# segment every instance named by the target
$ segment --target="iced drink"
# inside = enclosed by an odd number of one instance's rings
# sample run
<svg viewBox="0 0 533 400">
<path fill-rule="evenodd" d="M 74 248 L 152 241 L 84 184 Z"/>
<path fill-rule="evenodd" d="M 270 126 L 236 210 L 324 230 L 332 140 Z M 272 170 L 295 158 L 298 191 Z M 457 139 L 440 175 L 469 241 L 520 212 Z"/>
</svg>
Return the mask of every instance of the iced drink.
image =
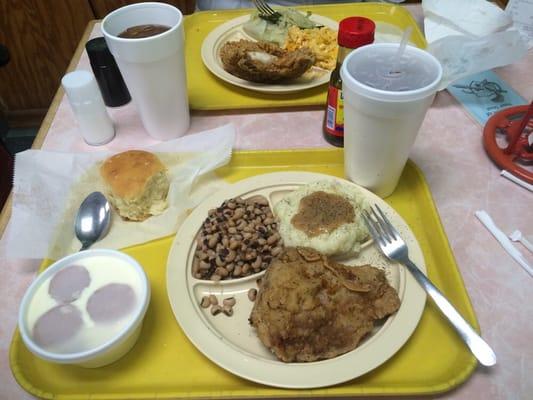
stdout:
<svg viewBox="0 0 533 400">
<path fill-rule="evenodd" d="M 346 177 L 356 183 L 367 188 L 382 197 L 386 197 L 394 191 L 427 110 L 431 104 L 442 76 L 442 66 L 430 53 L 408 45 L 400 59 L 396 59 L 399 44 L 373 44 L 356 49 L 345 59 L 341 71 L 345 108 L 345 138 L 344 148 Z"/>
</svg>

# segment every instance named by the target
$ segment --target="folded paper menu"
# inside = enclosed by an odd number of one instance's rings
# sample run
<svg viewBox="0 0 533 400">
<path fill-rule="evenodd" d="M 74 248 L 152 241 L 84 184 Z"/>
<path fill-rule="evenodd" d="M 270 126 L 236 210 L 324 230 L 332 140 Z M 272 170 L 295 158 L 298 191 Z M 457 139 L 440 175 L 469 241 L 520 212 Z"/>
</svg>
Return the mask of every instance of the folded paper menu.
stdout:
<svg viewBox="0 0 533 400">
<path fill-rule="evenodd" d="M 516 92 L 511 86 L 492 71 L 485 71 L 455 81 L 447 87 L 448 92 L 459 101 L 476 121 L 483 126 L 491 116 L 500 111 L 513 106 L 522 105 L 527 103 L 525 99 Z"/>
<path fill-rule="evenodd" d="M 94 191 L 104 191 L 104 186 L 99 174 L 99 167 L 102 161 L 113 153 L 107 152 L 77 154 L 36 150 L 29 150 L 16 155 L 13 191 L 13 207 L 10 227 L 7 237 L 7 256 L 11 258 L 47 258 L 56 259 L 79 250 L 81 246 L 74 233 L 74 221 L 79 205 L 88 194 Z M 222 127 L 158 144 L 143 149 L 157 154 L 166 167 L 170 182 L 170 187 L 167 199 L 169 206 L 162 214 L 151 217 L 141 222 L 125 221 L 113 210 L 111 227 L 107 235 L 91 247 L 119 249 L 170 235 L 175 232 L 191 210 L 207 196 L 227 184 L 213 173 L 215 169 L 229 162 L 235 137 L 234 125 L 227 125 Z"/>
</svg>

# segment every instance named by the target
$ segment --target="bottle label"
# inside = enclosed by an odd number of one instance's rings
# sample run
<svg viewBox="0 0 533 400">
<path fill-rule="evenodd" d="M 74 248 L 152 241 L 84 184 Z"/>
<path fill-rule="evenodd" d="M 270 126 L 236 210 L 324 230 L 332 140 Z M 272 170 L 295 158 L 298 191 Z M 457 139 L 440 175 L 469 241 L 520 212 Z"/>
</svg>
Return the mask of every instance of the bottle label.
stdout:
<svg viewBox="0 0 533 400">
<path fill-rule="evenodd" d="M 344 107 L 343 100 L 342 91 L 333 86 L 329 86 L 328 91 L 328 97 L 326 115 L 326 130 L 328 134 L 339 137 L 343 137 L 344 129 Z"/>
</svg>

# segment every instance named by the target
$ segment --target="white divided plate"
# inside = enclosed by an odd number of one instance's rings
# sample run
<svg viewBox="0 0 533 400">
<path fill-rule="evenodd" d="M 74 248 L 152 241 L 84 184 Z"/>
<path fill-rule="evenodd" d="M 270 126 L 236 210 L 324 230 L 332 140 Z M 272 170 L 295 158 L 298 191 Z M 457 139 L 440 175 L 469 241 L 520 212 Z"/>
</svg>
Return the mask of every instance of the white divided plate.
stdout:
<svg viewBox="0 0 533 400">
<path fill-rule="evenodd" d="M 302 77 L 283 84 L 266 84 L 247 81 L 237 77 L 224 70 L 223 65 L 219 56 L 220 49 L 227 41 L 236 41 L 240 39 L 256 40 L 245 33 L 242 27 L 244 23 L 249 20 L 249 15 L 245 15 L 231 20 L 219 26 L 209 33 L 202 43 L 201 54 L 204 65 L 217 77 L 231 84 L 244 88 L 260 92 L 269 93 L 287 93 L 296 92 L 315 87 L 329 82 L 331 72 L 315 68 L 323 72 L 320 76 L 309 79 Z M 312 14 L 309 18 L 319 24 L 330 28 L 337 31 L 338 27 L 338 22 L 322 16 Z"/>
<path fill-rule="evenodd" d="M 371 264 L 385 270 L 389 282 L 398 292 L 401 302 L 399 310 L 380 325 L 354 350 L 332 359 L 307 363 L 285 363 L 278 360 L 260 341 L 248 321 L 253 304 L 247 297 L 248 289 L 257 287 L 256 281 L 264 272 L 238 279 L 215 282 L 195 279 L 191 272 L 197 234 L 210 209 L 220 206 L 223 201 L 238 196 L 247 197 L 257 195 L 263 195 L 268 198 L 272 207 L 282 196 L 304 184 L 323 179 L 338 180 L 357 188 L 370 204 L 378 204 L 407 242 L 412 260 L 425 272 L 426 268 L 420 247 L 409 227 L 397 213 L 381 199 L 372 193 L 352 183 L 327 175 L 304 172 L 280 172 L 251 177 L 236 183 L 208 198 L 193 211 L 178 231 L 171 248 L 167 262 L 167 289 L 171 306 L 177 320 L 190 341 L 208 358 L 223 368 L 245 379 L 272 386 L 286 388 L 317 388 L 336 384 L 355 378 L 372 370 L 388 360 L 403 346 L 417 326 L 424 309 L 426 294 L 404 267 L 386 260 L 375 246 L 366 243 L 358 257 L 342 260 L 343 264 L 354 265 Z M 230 317 L 223 314 L 212 316 L 209 310 L 199 307 L 201 297 L 214 293 L 220 301 L 227 297 L 235 297 L 234 315 Z"/>
</svg>

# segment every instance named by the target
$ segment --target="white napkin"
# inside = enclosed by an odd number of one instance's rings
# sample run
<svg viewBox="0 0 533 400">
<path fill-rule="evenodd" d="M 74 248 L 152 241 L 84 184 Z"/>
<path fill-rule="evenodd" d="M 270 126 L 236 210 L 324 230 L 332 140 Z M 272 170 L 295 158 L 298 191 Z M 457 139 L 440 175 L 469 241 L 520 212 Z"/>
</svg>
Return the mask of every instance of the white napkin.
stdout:
<svg viewBox="0 0 533 400">
<path fill-rule="evenodd" d="M 509 0 L 505 9 L 506 12 L 513 21 L 514 25 L 521 34 L 524 40 L 528 43 L 529 49 L 533 49 L 533 3 L 529 0 Z"/>
<path fill-rule="evenodd" d="M 37 150 L 29 150 L 16 155 L 11 224 L 7 240 L 7 256 L 18 258 L 49 258 L 56 259 L 79 250 L 81 244 L 75 237 L 73 224 L 77 210 L 83 199 L 92 191 L 105 191 L 98 172 L 101 161 L 112 154 L 108 152 L 75 154 Z M 91 247 L 118 249 L 174 234 L 188 212 L 207 196 L 226 184 L 211 171 L 229 162 L 235 137 L 234 125 L 227 125 L 222 127 L 144 148 L 157 154 L 168 169 L 170 184 L 168 199 L 169 207 L 160 215 L 151 217 L 142 222 L 123 221 L 113 210 L 111 227 L 106 237 Z"/>
<path fill-rule="evenodd" d="M 486 36 L 498 31 L 504 30 L 512 25 L 512 19 L 502 10 L 497 6 L 485 0 L 448 0 L 444 1 L 440 0 L 423 0 L 422 5 L 425 17 L 424 21 L 425 37 L 429 44 L 446 36 L 455 35 L 468 35 L 476 37 L 481 37 Z"/>
<path fill-rule="evenodd" d="M 424 28 L 429 51 L 440 61 L 443 67 L 443 79 L 440 86 L 440 90 L 444 89 L 452 82 L 463 77 L 505 65 L 511 64 L 521 59 L 527 52 L 528 46 L 514 26 L 511 19 L 505 12 L 495 5 L 485 0 L 421 0 L 424 13 Z"/>
</svg>

